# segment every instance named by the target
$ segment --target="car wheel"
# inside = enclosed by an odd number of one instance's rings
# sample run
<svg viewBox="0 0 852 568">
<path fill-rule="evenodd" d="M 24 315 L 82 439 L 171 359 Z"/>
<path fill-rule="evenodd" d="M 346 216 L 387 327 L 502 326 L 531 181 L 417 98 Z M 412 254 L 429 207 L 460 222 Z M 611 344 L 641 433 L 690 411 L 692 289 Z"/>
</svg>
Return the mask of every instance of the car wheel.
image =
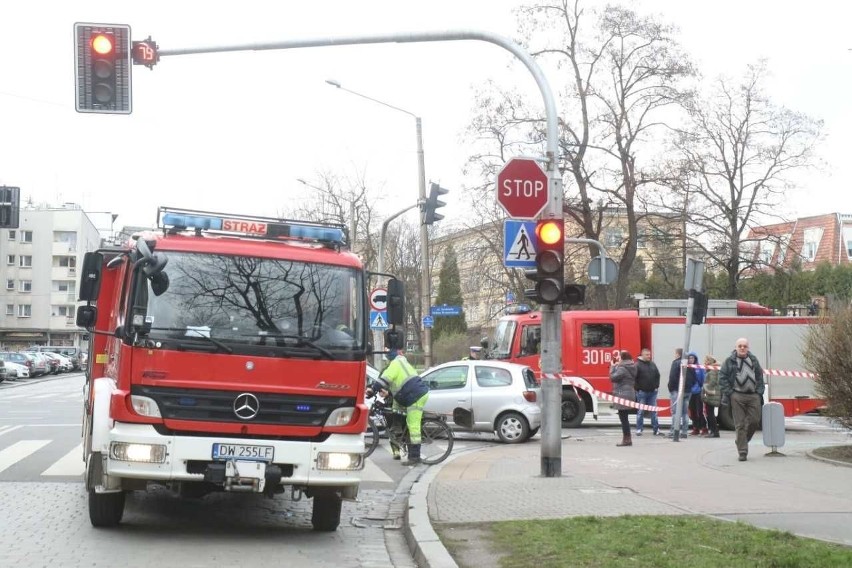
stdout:
<svg viewBox="0 0 852 568">
<path fill-rule="evenodd" d="M 585 417 L 586 410 L 584 401 L 573 391 L 563 392 L 561 407 L 562 428 L 575 428 L 580 426 Z"/>
<path fill-rule="evenodd" d="M 498 437 L 503 443 L 520 443 L 526 441 L 530 436 L 530 430 L 529 425 L 526 419 L 522 414 L 515 412 L 507 412 L 498 417 L 495 430 Z"/>
</svg>

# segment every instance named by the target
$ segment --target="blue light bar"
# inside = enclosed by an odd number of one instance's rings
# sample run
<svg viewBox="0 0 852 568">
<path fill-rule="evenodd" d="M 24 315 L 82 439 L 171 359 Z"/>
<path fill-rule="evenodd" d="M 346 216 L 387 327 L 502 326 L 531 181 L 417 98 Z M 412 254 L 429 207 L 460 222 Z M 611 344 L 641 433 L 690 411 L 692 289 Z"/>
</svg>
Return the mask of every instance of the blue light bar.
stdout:
<svg viewBox="0 0 852 568">
<path fill-rule="evenodd" d="M 163 225 L 186 228 L 212 230 L 222 230 L 222 219 L 217 217 L 178 214 L 174 213 L 165 213 L 162 217 L 162 221 Z"/>
</svg>

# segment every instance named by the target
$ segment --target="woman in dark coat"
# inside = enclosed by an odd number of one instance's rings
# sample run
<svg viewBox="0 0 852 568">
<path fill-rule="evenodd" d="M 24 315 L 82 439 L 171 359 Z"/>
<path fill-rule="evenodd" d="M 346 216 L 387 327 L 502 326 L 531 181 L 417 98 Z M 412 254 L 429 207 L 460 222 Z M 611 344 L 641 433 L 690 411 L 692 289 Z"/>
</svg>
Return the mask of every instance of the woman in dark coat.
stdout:
<svg viewBox="0 0 852 568">
<path fill-rule="evenodd" d="M 613 385 L 612 396 L 632 401 L 636 401 L 635 384 L 637 373 L 637 367 L 630 353 L 626 349 L 616 353 L 613 359 L 610 372 L 610 377 Z M 616 445 L 620 447 L 632 446 L 631 432 L 628 417 L 630 407 L 619 404 L 615 404 L 621 424 L 623 435 L 622 442 Z"/>
</svg>

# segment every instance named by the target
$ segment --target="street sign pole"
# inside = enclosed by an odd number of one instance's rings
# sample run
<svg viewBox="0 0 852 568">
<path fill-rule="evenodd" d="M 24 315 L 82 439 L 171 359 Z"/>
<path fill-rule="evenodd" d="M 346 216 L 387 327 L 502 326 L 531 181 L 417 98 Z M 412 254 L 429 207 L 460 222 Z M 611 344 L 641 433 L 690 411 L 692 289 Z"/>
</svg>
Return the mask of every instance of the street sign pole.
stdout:
<svg viewBox="0 0 852 568">
<path fill-rule="evenodd" d="M 687 307 L 685 319 L 685 331 L 677 395 L 675 408 L 673 413 L 672 438 L 674 442 L 680 442 L 680 424 L 683 412 L 682 405 L 682 400 L 684 396 L 685 377 L 691 340 L 692 315 L 694 310 L 695 300 L 693 290 L 703 291 L 703 283 L 704 261 L 688 258 L 684 288 L 690 292 L 687 302 Z"/>
</svg>

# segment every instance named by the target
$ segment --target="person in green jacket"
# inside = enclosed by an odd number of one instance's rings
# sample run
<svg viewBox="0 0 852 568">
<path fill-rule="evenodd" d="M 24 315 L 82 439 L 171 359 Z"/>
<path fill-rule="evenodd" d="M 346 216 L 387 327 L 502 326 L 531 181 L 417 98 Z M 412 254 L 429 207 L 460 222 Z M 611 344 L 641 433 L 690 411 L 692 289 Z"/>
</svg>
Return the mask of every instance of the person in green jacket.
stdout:
<svg viewBox="0 0 852 568">
<path fill-rule="evenodd" d="M 393 398 L 393 406 L 394 410 L 406 409 L 406 423 L 409 435 L 408 458 L 402 465 L 415 465 L 421 463 L 421 422 L 424 408 L 429 395 L 428 385 L 421 378 L 400 350 L 390 349 L 387 355 L 389 363 L 381 375 L 367 390 L 367 397 L 380 390 L 389 391 Z M 392 445 L 393 459 L 400 459 L 399 448 Z"/>
<path fill-rule="evenodd" d="M 721 391 L 719 383 L 719 370 L 707 368 L 705 379 L 702 389 L 702 400 L 704 404 L 705 415 L 707 419 L 708 431 L 705 435 L 708 437 L 720 438 L 717 414 L 717 409 L 720 405 L 721 401 Z M 710 355 L 706 355 L 704 359 L 704 365 L 708 367 L 716 366 L 717 362 L 715 358 Z"/>
</svg>

